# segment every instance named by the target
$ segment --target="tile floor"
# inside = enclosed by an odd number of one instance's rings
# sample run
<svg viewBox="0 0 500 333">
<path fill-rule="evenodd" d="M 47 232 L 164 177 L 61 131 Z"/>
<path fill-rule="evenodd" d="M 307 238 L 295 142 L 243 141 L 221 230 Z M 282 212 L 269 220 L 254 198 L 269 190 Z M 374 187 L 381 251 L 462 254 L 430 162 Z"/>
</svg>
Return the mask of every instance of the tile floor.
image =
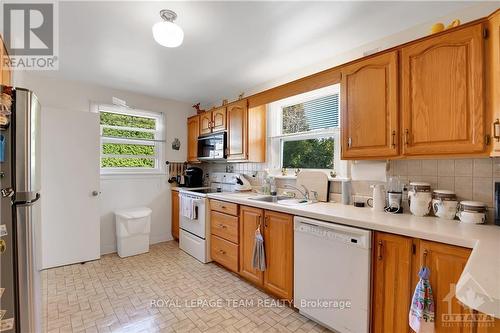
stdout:
<svg viewBox="0 0 500 333">
<path fill-rule="evenodd" d="M 302 316 L 287 306 L 275 307 L 275 300 L 234 275 L 214 264 L 202 264 L 180 250 L 176 242 L 171 241 L 152 246 L 149 253 L 137 256 L 121 259 L 115 254 L 106 255 L 97 261 L 51 269 L 43 272 L 44 316 L 44 332 L 239 332 L 329 332 L 326 329 Z"/>
</svg>

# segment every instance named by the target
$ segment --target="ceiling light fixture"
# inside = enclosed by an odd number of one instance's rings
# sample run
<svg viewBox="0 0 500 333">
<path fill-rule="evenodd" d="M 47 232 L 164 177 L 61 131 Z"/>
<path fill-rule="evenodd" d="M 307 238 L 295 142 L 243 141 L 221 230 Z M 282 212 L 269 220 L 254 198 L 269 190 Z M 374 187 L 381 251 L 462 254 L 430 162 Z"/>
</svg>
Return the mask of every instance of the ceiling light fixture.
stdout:
<svg viewBox="0 0 500 333">
<path fill-rule="evenodd" d="M 153 36 L 156 42 L 163 46 L 172 48 L 180 46 L 183 42 L 184 34 L 183 30 L 179 26 L 174 23 L 174 21 L 177 17 L 177 14 L 171 10 L 164 9 L 160 11 L 160 16 L 163 20 L 162 22 L 158 22 L 154 24 L 152 28 Z"/>
</svg>

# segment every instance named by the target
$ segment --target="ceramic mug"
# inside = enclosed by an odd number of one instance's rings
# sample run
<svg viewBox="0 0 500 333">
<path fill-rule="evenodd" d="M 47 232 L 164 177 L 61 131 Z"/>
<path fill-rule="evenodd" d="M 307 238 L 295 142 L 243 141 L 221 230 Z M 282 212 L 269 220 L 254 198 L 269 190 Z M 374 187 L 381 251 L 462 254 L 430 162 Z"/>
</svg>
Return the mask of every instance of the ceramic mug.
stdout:
<svg viewBox="0 0 500 333">
<path fill-rule="evenodd" d="M 456 217 L 457 211 L 458 201 L 452 200 L 447 200 L 433 199 L 432 202 L 433 211 L 436 216 L 440 218 L 451 220 L 452 220 Z"/>
<path fill-rule="evenodd" d="M 422 192 L 408 191 L 408 195 L 410 206 L 410 210 L 413 215 L 422 217 L 428 215 L 431 209 L 432 195 L 430 192 Z"/>
<path fill-rule="evenodd" d="M 477 224 L 481 224 L 485 223 L 486 219 L 486 213 L 482 212 L 457 211 L 456 216 L 459 217 L 460 221 L 463 223 Z"/>
</svg>

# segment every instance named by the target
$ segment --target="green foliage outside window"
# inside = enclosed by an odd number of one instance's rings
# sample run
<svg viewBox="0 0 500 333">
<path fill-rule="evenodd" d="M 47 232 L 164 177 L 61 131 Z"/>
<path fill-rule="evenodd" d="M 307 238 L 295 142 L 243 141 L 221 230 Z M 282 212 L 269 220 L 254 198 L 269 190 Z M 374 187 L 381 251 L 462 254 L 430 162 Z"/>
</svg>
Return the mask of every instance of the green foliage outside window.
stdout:
<svg viewBox="0 0 500 333">
<path fill-rule="evenodd" d="M 117 129 L 109 128 L 103 128 L 102 130 L 102 134 L 103 136 L 112 137 L 129 138 L 150 139 L 154 139 L 154 133 L 149 132 L 135 131 Z"/>
<path fill-rule="evenodd" d="M 112 143 L 106 142 L 102 144 L 102 155 L 127 155 L 131 157 L 101 157 L 101 168 L 155 168 L 155 160 L 154 158 L 156 153 L 154 144 L 145 145 L 137 144 L 132 144 Z M 155 130 L 156 128 L 156 120 L 151 118 L 112 113 L 108 112 L 100 112 L 100 124 L 103 125 Z M 114 137 L 128 139 L 146 139 L 155 140 L 155 133 L 136 130 L 119 129 L 102 127 L 102 137 Z M 153 158 L 133 157 L 138 155 L 145 156 L 150 156 Z"/>
<path fill-rule="evenodd" d="M 100 125 L 108 125 L 126 127 L 130 127 L 148 129 L 156 129 L 156 124 L 155 119 L 135 116 L 105 112 L 100 112 Z"/>
<path fill-rule="evenodd" d="M 334 143 L 334 138 L 323 138 L 321 139 L 311 139 L 292 141 L 285 141 L 283 144 L 283 168 L 302 168 L 325 169 L 333 169 Z"/>
<path fill-rule="evenodd" d="M 131 168 L 155 168 L 155 162 L 153 159 L 143 158 L 117 158 L 105 157 L 101 159 L 101 168 L 118 168 L 122 167 Z"/>
<path fill-rule="evenodd" d="M 108 143 L 104 143 L 102 147 L 102 153 L 108 155 L 110 154 L 115 155 L 154 155 L 155 151 L 154 146 L 145 145 L 123 144 Z"/>
</svg>

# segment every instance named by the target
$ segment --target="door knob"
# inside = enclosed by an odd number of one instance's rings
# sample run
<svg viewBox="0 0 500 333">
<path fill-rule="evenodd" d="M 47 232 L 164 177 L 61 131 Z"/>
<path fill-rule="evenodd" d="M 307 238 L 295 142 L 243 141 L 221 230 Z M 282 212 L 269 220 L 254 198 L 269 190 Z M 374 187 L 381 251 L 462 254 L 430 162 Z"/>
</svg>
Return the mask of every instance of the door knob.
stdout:
<svg viewBox="0 0 500 333">
<path fill-rule="evenodd" d="M 93 191 L 92 192 L 92 196 L 97 196 L 102 192 L 95 190 Z"/>
</svg>

